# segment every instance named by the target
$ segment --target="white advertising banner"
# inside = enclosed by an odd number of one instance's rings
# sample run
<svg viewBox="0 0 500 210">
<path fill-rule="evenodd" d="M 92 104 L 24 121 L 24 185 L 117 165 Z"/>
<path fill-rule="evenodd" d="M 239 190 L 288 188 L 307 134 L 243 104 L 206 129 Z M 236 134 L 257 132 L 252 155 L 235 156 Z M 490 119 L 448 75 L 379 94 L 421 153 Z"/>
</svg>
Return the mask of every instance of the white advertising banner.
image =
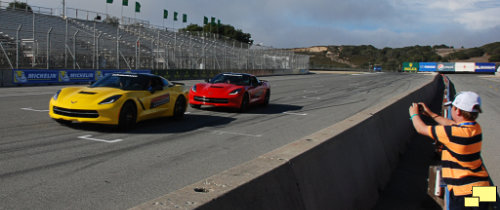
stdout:
<svg viewBox="0 0 500 210">
<path fill-rule="evenodd" d="M 475 63 L 471 62 L 459 62 L 455 63 L 455 72 L 475 72 Z"/>
</svg>

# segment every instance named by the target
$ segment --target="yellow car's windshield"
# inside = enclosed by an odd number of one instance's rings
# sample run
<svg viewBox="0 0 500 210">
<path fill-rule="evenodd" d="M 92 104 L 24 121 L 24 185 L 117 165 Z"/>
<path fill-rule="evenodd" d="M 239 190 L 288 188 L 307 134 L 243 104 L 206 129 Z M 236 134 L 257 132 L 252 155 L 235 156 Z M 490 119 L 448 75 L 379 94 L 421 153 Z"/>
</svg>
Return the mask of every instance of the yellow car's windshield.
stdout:
<svg viewBox="0 0 500 210">
<path fill-rule="evenodd" d="M 90 86 L 91 87 L 107 87 L 116 88 L 124 90 L 147 90 L 151 86 L 150 81 L 150 77 L 144 75 L 122 74 L 112 74 L 104 77 L 100 79 Z"/>
</svg>

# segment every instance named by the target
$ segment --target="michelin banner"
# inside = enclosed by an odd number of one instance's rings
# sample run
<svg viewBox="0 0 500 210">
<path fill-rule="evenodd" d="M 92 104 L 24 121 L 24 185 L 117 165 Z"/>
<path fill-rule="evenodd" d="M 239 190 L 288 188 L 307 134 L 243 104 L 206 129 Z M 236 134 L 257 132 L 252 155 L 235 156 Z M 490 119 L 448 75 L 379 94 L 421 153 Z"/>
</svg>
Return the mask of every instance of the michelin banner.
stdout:
<svg viewBox="0 0 500 210">
<path fill-rule="evenodd" d="M 80 83 L 93 82 L 109 74 L 116 73 L 123 73 L 127 72 L 134 73 L 151 73 L 151 70 L 25 70 L 13 69 L 13 84 L 26 84 L 49 83 Z"/>
</svg>

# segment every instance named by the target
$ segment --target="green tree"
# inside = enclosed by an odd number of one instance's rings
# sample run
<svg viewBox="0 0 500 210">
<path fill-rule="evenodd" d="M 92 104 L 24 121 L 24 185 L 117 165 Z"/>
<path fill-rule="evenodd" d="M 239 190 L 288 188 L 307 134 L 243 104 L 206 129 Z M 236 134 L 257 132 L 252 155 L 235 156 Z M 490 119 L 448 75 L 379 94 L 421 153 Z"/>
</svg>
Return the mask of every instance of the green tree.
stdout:
<svg viewBox="0 0 500 210">
<path fill-rule="evenodd" d="M 17 1 L 9 3 L 8 8 L 8 9 L 25 10 L 29 12 L 32 12 L 32 8 L 26 3 L 24 2 L 20 2 Z"/>
<path fill-rule="evenodd" d="M 496 54 L 498 55 L 493 55 L 489 58 L 489 62 L 500 62 L 500 54 Z"/>
<path fill-rule="evenodd" d="M 251 34 L 242 32 L 243 31 L 239 29 L 235 29 L 233 26 L 224 24 L 216 24 L 214 25 L 209 22 L 203 26 L 199 26 L 196 24 L 191 24 L 186 27 L 187 28 L 179 29 L 180 31 L 199 32 L 208 32 L 221 35 L 221 36 L 228 37 L 235 40 L 246 43 L 251 44 L 253 44 L 253 40 L 251 38 Z"/>
<path fill-rule="evenodd" d="M 109 16 L 102 22 L 116 26 L 120 25 L 119 24 L 119 18 L 117 17 L 113 17 Z"/>
</svg>

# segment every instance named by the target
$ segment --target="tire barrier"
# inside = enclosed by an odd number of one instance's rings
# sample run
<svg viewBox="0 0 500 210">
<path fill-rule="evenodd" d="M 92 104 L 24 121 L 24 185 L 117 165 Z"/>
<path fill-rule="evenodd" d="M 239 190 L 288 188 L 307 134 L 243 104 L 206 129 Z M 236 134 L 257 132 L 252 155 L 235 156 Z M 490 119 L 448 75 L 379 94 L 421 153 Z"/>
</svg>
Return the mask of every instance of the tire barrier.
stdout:
<svg viewBox="0 0 500 210">
<path fill-rule="evenodd" d="M 408 117 L 408 107 L 412 102 L 421 101 L 431 105 L 431 110 L 440 109 L 443 98 L 444 84 L 441 76 L 436 74 L 432 81 L 418 88 L 406 92 L 392 99 L 365 110 L 343 121 L 263 155 L 255 159 L 234 167 L 218 174 L 133 208 L 132 209 L 293 209 L 372 209 L 378 200 L 380 193 L 388 183 L 401 155 L 405 150 L 410 140 L 416 133 Z"/>
</svg>

